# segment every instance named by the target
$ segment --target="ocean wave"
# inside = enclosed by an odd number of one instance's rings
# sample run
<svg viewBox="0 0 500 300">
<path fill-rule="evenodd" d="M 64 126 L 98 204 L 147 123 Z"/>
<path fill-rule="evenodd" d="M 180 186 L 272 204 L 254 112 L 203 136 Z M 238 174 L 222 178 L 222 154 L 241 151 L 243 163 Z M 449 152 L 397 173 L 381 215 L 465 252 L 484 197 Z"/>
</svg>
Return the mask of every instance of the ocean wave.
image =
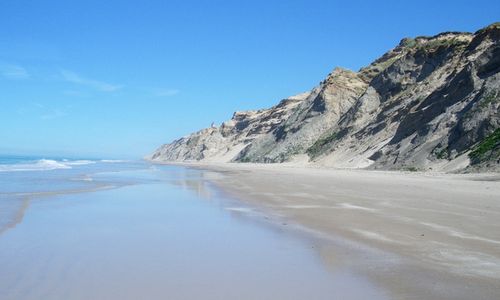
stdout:
<svg viewBox="0 0 500 300">
<path fill-rule="evenodd" d="M 38 160 L 27 160 L 19 162 L 8 164 L 0 164 L 0 172 L 27 171 L 41 171 L 61 169 L 71 169 L 75 167 L 93 164 L 100 163 L 121 163 L 128 162 L 125 160 L 112 160 L 108 159 L 96 160 L 75 160 L 63 159 L 59 160 L 49 159 L 40 159 Z"/>
<path fill-rule="evenodd" d="M 8 164 L 0 165 L 0 172 L 19 171 L 40 171 L 60 169 L 71 169 L 71 167 L 65 163 L 54 160 L 46 159 L 41 159 L 34 162 L 29 162 L 13 164 Z"/>
<path fill-rule="evenodd" d="M 77 160 L 73 161 L 63 160 L 63 162 L 65 165 L 72 166 L 78 166 L 83 165 L 94 164 L 97 162 L 90 160 Z"/>
<path fill-rule="evenodd" d="M 29 161 L 12 164 L 0 164 L 0 172 L 26 171 L 42 171 L 62 169 L 70 169 L 74 166 L 79 166 L 91 164 L 95 164 L 95 161 L 87 160 L 76 160 L 72 161 L 70 160 L 64 159 L 60 161 L 49 159 L 41 159 L 36 161 Z"/>
<path fill-rule="evenodd" d="M 92 182 L 94 181 L 93 177 L 92 177 L 89 175 L 85 175 L 75 178 L 71 179 L 77 181 Z"/>
</svg>

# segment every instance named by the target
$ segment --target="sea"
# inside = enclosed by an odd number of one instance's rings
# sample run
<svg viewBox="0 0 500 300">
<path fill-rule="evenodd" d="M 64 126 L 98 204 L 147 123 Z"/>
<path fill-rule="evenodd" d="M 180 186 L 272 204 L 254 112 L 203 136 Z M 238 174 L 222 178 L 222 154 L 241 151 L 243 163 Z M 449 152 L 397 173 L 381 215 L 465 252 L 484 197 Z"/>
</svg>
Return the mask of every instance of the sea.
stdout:
<svg viewBox="0 0 500 300">
<path fill-rule="evenodd" d="M 341 268 L 333 270 L 326 264 L 313 241 L 274 223 L 259 209 L 226 194 L 211 183 L 210 178 L 222 175 L 209 171 L 175 166 L 155 165 L 144 161 L 28 156 L 0 156 L 0 299 L 272 299 L 386 299 L 385 294 L 375 285 L 362 276 Z"/>
</svg>

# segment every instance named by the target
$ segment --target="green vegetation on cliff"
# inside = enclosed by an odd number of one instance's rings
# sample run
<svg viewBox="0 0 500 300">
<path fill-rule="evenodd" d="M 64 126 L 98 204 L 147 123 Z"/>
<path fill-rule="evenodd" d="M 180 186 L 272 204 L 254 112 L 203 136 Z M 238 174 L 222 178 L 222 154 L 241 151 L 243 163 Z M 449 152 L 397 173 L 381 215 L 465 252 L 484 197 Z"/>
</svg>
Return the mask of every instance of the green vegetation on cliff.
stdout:
<svg viewBox="0 0 500 300">
<path fill-rule="evenodd" d="M 318 139 L 312 146 L 308 148 L 306 152 L 311 158 L 315 158 L 316 157 L 325 150 L 326 146 L 330 144 L 332 142 L 337 139 L 337 132 L 335 132 L 323 138 Z"/>
<path fill-rule="evenodd" d="M 497 128 L 493 133 L 488 136 L 481 142 L 476 146 L 473 149 L 468 156 L 472 159 L 473 163 L 479 163 L 487 159 L 495 159 L 500 157 L 500 128 Z"/>
</svg>

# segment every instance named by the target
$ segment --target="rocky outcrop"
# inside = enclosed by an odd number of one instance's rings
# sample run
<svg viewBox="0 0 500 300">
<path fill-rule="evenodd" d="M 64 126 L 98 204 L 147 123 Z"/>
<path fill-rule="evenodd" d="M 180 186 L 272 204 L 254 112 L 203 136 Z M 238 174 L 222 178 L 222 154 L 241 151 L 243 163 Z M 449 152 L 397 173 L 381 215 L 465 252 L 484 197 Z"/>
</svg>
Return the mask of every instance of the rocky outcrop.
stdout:
<svg viewBox="0 0 500 300">
<path fill-rule="evenodd" d="M 211 127 L 162 146 L 148 158 L 154 161 L 185 161 L 189 160 L 276 163 L 292 161 L 334 167 L 359 168 L 456 171 L 463 170 L 500 170 L 499 108 L 500 104 L 500 23 L 495 23 L 475 33 L 448 32 L 429 37 L 405 38 L 394 48 L 368 66 L 356 72 L 337 68 L 312 91 L 283 100 L 277 105 L 269 109 L 235 113 L 232 119 L 217 127 Z"/>
<path fill-rule="evenodd" d="M 216 161 L 220 162 L 233 160 L 246 146 L 274 131 L 287 119 L 302 100 L 308 97 L 309 93 L 305 93 L 282 100 L 278 105 L 268 109 L 253 111 L 235 112 L 231 120 L 225 122 L 218 126 L 214 126 L 202 130 L 164 145 L 147 158 L 154 161 L 184 161 L 195 160 Z"/>
</svg>

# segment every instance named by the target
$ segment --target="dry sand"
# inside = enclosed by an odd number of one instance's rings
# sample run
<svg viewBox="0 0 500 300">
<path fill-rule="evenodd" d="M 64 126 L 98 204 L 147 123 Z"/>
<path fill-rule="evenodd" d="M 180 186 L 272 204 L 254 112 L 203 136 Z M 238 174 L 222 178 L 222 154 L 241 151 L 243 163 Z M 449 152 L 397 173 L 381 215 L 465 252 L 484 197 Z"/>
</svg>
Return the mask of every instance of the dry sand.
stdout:
<svg viewBox="0 0 500 300">
<path fill-rule="evenodd" d="M 377 283 L 389 290 L 395 299 L 500 299 L 500 174 L 472 174 L 464 175 L 429 173 L 416 173 L 320 169 L 275 165 L 233 164 L 188 164 L 189 166 L 206 169 L 209 180 L 227 192 L 275 216 L 281 226 L 301 229 L 317 237 L 319 254 L 331 268 L 347 267 L 368 275 Z"/>
</svg>

